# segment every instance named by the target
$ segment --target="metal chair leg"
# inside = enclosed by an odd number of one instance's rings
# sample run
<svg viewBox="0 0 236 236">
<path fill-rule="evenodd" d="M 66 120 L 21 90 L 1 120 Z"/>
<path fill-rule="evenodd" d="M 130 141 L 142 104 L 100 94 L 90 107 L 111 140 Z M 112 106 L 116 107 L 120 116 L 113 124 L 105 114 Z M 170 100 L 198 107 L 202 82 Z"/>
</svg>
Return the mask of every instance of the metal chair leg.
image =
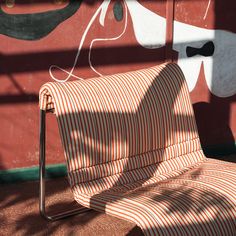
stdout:
<svg viewBox="0 0 236 236">
<path fill-rule="evenodd" d="M 46 154 L 45 150 L 45 146 L 46 132 L 45 134 L 46 128 L 46 111 L 42 110 L 40 110 L 40 135 L 39 154 L 39 174 L 40 178 L 39 195 L 39 205 L 40 213 L 42 217 L 49 221 L 54 221 L 66 218 L 67 217 L 86 212 L 91 210 L 91 209 L 83 207 L 83 208 L 67 211 L 54 215 L 51 216 L 47 215 L 45 207 L 45 154 Z"/>
</svg>

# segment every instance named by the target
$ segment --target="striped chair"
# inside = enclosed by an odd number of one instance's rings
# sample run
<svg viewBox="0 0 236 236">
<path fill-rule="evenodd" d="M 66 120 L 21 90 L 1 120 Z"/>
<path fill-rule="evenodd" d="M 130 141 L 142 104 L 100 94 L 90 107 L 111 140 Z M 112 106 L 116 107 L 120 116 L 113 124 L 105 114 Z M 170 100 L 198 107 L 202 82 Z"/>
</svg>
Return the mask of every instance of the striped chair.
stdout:
<svg viewBox="0 0 236 236">
<path fill-rule="evenodd" d="M 68 177 L 75 200 L 85 207 L 109 214 L 136 223 L 142 230 L 145 235 L 214 235 L 231 236 L 236 235 L 236 164 L 229 163 L 205 157 L 201 148 L 193 111 L 187 86 L 182 72 L 176 64 L 169 63 L 142 70 L 90 79 L 63 83 L 45 83 L 40 91 L 41 127 L 41 200 L 44 200 L 44 174 L 45 162 L 44 123 L 46 111 L 53 111 L 57 118 L 68 170 Z M 42 203 L 41 212 L 46 213 Z"/>
</svg>

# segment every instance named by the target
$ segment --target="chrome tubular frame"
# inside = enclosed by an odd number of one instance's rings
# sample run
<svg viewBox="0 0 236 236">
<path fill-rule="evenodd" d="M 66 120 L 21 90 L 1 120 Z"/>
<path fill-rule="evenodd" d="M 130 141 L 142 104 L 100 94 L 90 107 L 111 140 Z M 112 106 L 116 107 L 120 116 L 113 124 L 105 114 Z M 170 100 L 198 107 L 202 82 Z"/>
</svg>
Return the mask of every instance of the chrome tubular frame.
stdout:
<svg viewBox="0 0 236 236">
<path fill-rule="evenodd" d="M 46 136 L 46 111 L 42 110 L 40 110 L 40 130 L 39 157 L 39 175 L 40 179 L 39 194 L 39 208 L 41 216 L 45 219 L 49 221 L 54 221 L 62 219 L 71 216 L 89 211 L 91 210 L 91 209 L 83 207 L 84 208 L 75 209 L 70 211 L 66 211 L 58 214 L 49 216 L 46 212 L 45 201 L 45 183 L 46 175 L 45 168 L 46 162 L 45 164 L 46 150 L 45 146 Z"/>
</svg>

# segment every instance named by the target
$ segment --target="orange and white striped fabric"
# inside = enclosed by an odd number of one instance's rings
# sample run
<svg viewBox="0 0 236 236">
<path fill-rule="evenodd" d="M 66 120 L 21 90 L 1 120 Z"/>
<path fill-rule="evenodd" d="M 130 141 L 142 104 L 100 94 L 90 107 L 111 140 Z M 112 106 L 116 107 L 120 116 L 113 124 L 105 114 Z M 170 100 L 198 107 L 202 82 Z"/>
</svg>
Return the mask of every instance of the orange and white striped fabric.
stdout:
<svg viewBox="0 0 236 236">
<path fill-rule="evenodd" d="M 137 71 L 85 80 L 62 83 L 47 83 L 40 89 L 40 110 L 53 110 L 57 118 L 66 159 L 70 184 L 76 200 L 83 205 L 136 223 L 146 235 L 236 235 L 236 165 L 212 159 L 207 159 L 202 152 L 192 107 L 187 86 L 182 72 L 176 64 L 171 63 Z"/>
</svg>

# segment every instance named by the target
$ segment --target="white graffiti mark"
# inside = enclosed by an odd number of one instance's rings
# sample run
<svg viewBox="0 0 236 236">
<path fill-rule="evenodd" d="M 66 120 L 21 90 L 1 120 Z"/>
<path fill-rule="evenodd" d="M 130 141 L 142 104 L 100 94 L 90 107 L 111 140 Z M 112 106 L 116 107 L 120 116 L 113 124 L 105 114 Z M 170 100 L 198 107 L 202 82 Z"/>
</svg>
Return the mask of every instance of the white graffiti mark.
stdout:
<svg viewBox="0 0 236 236">
<path fill-rule="evenodd" d="M 105 0 L 101 6 L 101 12 L 99 20 L 100 24 L 104 27 L 105 18 L 108 8 L 110 1 L 110 0 L 106 1 Z"/>
<path fill-rule="evenodd" d="M 78 50 L 71 70 L 69 71 L 66 70 L 56 65 L 51 65 L 49 69 L 49 73 L 52 79 L 58 82 L 65 82 L 69 80 L 72 77 L 76 78 L 80 80 L 84 79 L 73 74 L 75 68 L 79 58 L 81 50 L 88 32 L 98 15 L 100 13 L 99 21 L 102 26 L 104 26 L 105 18 L 106 14 L 110 1 L 111 0 L 104 0 L 100 7 L 98 9 L 92 17 L 82 36 Z M 122 37 L 122 36 L 125 32 L 127 27 L 127 7 L 125 4 L 125 24 L 122 33 L 115 37 L 111 38 L 101 38 L 93 39 L 91 43 L 90 43 L 88 60 L 89 62 L 90 67 L 97 75 L 102 76 L 102 74 L 97 71 L 93 66 L 91 61 L 91 57 L 92 49 L 94 43 L 100 41 L 109 41 L 116 40 Z M 66 73 L 67 77 L 64 79 L 57 79 L 53 74 L 53 69 L 57 69 Z"/>
<path fill-rule="evenodd" d="M 84 79 L 73 74 L 75 68 L 81 51 L 82 47 L 88 32 L 93 23 L 100 12 L 101 12 L 100 21 L 101 24 L 104 25 L 104 20 L 107 9 L 110 2 L 110 0 L 104 0 L 100 7 L 99 7 L 95 13 L 92 17 L 84 32 L 82 36 L 78 50 L 72 67 L 70 71 L 68 71 L 56 65 L 51 65 L 49 69 L 49 73 L 52 79 L 58 82 L 65 82 L 69 80 L 72 77 L 76 78 L 80 80 L 82 80 Z M 66 73 L 67 75 L 68 76 L 64 79 L 57 79 L 53 74 L 53 69 L 57 69 Z"/>
<path fill-rule="evenodd" d="M 211 5 L 211 0 L 208 0 L 208 4 L 203 18 L 205 21 L 208 11 L 209 11 L 210 3 Z"/>
<path fill-rule="evenodd" d="M 207 85 L 210 91 L 217 96 L 222 97 L 228 97 L 236 94 L 236 34 L 222 30 L 210 30 L 175 21 L 174 21 L 173 44 L 173 49 L 178 52 L 178 63 L 182 69 L 185 75 L 190 91 L 193 90 L 197 82 L 201 65 L 203 63 Z M 100 41 L 117 40 L 125 33 L 127 25 L 127 8 L 128 8 L 132 21 L 136 39 L 141 46 L 151 49 L 161 47 L 165 45 L 165 41 L 166 19 L 151 11 L 145 8 L 135 0 L 124 0 L 125 12 L 125 23 L 123 31 L 117 37 L 109 38 L 103 38 L 93 39 L 90 44 L 88 60 L 90 67 L 96 74 L 101 75 L 93 66 L 91 57 L 92 49 L 94 43 Z M 74 77 L 78 79 L 83 79 L 73 74 L 81 50 L 87 34 L 91 26 L 99 14 L 100 13 L 99 23 L 104 27 L 105 18 L 110 0 L 104 0 L 103 2 L 92 17 L 84 32 L 71 70 L 67 71 L 55 65 L 52 65 L 49 70 L 51 77 L 56 81 L 63 82 L 67 81 L 70 77 Z M 214 44 L 214 52 L 212 55 L 204 56 L 197 54 L 188 58 L 186 47 L 200 48 L 210 41 Z M 62 80 L 57 79 L 53 74 L 53 69 L 58 69 L 66 73 L 67 77 Z M 210 5 L 211 1 L 208 2 L 207 12 Z"/>
<path fill-rule="evenodd" d="M 100 41 L 107 41 L 116 40 L 122 37 L 125 32 L 127 28 L 127 17 L 128 19 L 127 6 L 129 9 L 132 20 L 134 26 L 135 36 L 137 40 L 143 47 L 152 49 L 154 48 L 158 48 L 165 45 L 165 26 L 166 22 L 165 19 L 145 8 L 140 4 L 136 1 L 128 0 L 124 0 L 125 12 L 125 21 L 124 28 L 121 34 L 115 37 L 111 38 L 101 38 L 93 39 L 90 44 L 89 51 L 89 56 L 88 60 L 90 67 L 94 72 L 100 76 L 103 75 L 97 71 L 92 64 L 91 60 L 92 48 L 94 43 Z M 111 0 L 104 0 L 103 2 L 92 17 L 82 36 L 78 50 L 72 67 L 70 71 L 68 71 L 56 65 L 51 65 L 49 69 L 49 73 L 52 79 L 58 82 L 66 82 L 72 77 L 82 80 L 83 78 L 77 76 L 73 74 L 75 68 L 83 45 L 88 32 L 90 28 L 99 14 L 100 13 L 99 21 L 102 26 L 104 26 L 105 18 L 106 14 L 110 1 Z M 60 79 L 56 78 L 53 74 L 53 70 L 57 70 L 55 69 L 62 71 L 68 75 L 65 79 Z M 144 16 L 140 19 L 140 15 Z"/>
<path fill-rule="evenodd" d="M 91 56 L 93 44 L 96 42 L 103 41 L 110 41 L 117 40 L 122 37 L 125 32 L 127 28 L 127 20 L 128 16 L 127 11 L 127 6 L 125 5 L 124 4 L 125 8 L 125 19 L 124 28 L 122 32 L 118 36 L 111 38 L 101 38 L 93 39 L 91 43 L 90 42 L 89 55 L 89 61 L 88 59 L 90 67 L 94 72 L 100 76 L 102 76 L 102 74 L 97 71 L 93 66 L 91 60 Z"/>
</svg>

